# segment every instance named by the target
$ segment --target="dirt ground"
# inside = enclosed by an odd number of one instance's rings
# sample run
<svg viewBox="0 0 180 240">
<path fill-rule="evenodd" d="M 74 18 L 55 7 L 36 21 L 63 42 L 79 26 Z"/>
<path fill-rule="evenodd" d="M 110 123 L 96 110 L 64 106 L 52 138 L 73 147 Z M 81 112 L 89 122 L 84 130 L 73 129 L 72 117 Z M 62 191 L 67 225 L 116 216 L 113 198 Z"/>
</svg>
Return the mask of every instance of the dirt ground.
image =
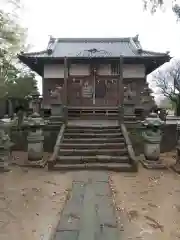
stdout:
<svg viewBox="0 0 180 240">
<path fill-rule="evenodd" d="M 67 196 L 70 192 L 72 183 L 72 173 L 49 172 L 44 169 L 33 169 L 14 166 L 10 172 L 6 173 L 0 173 L 0 240 L 18 240 L 22 239 L 31 240 L 47 240 L 60 218 L 60 213 L 64 205 Z M 114 198 L 117 208 L 117 214 L 120 219 L 120 226 L 121 232 L 120 239 L 126 240 L 130 239 L 161 240 L 175 240 L 180 239 L 180 176 L 170 169 L 161 171 L 157 170 L 146 170 L 140 165 L 139 173 L 112 173 L 110 182 L 114 194 Z M 175 153 L 169 153 L 161 156 L 164 161 L 169 165 L 175 162 L 174 157 Z M 16 154 L 16 160 L 23 157 Z"/>
<path fill-rule="evenodd" d="M 161 171 L 157 170 L 147 170 L 140 166 L 139 172 L 135 174 L 129 173 L 111 174 L 111 183 L 118 212 L 119 219 L 121 223 L 120 227 L 122 231 L 121 238 L 125 240 L 130 239 L 161 240 L 175 240 L 180 239 L 180 175 L 177 174 L 169 169 Z M 162 155 L 162 158 L 169 164 L 175 163 L 173 159 L 174 153 L 170 153 Z"/>
<path fill-rule="evenodd" d="M 70 175 L 53 172 L 54 173 L 48 172 L 44 169 L 38 169 L 22 168 L 17 166 L 12 168 L 12 171 L 5 173 L 0 173 L 0 240 L 19 240 L 23 239 L 30 240 L 46 240 L 50 236 L 51 232 L 56 225 L 59 218 L 59 214 L 64 205 L 66 197 L 71 187 L 71 179 Z"/>
</svg>

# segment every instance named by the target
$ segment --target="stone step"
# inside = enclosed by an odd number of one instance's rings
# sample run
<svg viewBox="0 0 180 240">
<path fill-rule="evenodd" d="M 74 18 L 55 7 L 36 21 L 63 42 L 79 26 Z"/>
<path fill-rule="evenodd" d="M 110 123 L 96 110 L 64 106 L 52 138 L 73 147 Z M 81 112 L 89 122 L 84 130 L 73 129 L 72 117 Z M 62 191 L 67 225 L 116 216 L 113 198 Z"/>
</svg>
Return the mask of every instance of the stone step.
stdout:
<svg viewBox="0 0 180 240">
<path fill-rule="evenodd" d="M 58 164 L 57 162 L 57 164 L 50 168 L 49 170 L 67 171 L 76 170 L 103 170 L 119 172 L 133 172 L 135 171 L 133 166 L 131 164 L 127 163 L 94 163 L 76 164 Z"/>
<path fill-rule="evenodd" d="M 82 144 L 74 143 L 64 143 L 64 141 L 61 145 L 61 148 L 64 149 L 89 149 L 87 150 L 92 149 L 103 149 L 103 148 L 107 149 L 111 149 L 115 148 L 118 149 L 118 148 L 120 149 L 125 148 L 125 143 L 102 143 L 104 142 L 98 143 L 92 143 L 94 142 L 88 143 L 80 143 Z"/>
<path fill-rule="evenodd" d="M 94 155 L 92 156 L 99 155 L 107 155 L 118 156 L 127 155 L 128 153 L 126 148 L 118 149 L 64 149 L 60 148 L 59 153 L 62 156 L 72 156 L 70 155 L 78 156 L 76 155 L 80 156 L 87 155 L 85 156 L 89 155 L 91 156 Z"/>
<path fill-rule="evenodd" d="M 118 138 L 123 136 L 121 132 L 117 133 L 77 133 L 79 134 L 75 133 L 66 133 L 65 131 L 64 135 L 65 139 L 66 137 L 73 138 Z"/>
<path fill-rule="evenodd" d="M 74 125 L 76 126 L 72 125 L 68 125 L 67 128 L 68 129 L 78 129 L 76 128 L 81 129 L 104 129 L 102 130 L 109 129 L 119 129 L 121 128 L 117 125 L 102 125 L 104 126 L 100 125 Z"/>
<path fill-rule="evenodd" d="M 68 115 L 93 115 L 91 114 L 98 115 L 109 115 L 116 114 L 117 116 L 118 112 L 119 111 L 113 111 L 115 110 L 110 111 L 102 110 L 96 111 L 90 110 L 86 110 L 88 111 L 74 111 L 68 112 Z"/>
<path fill-rule="evenodd" d="M 106 119 L 111 118 L 118 118 L 118 114 L 116 113 L 107 113 L 109 114 L 102 113 L 98 113 L 94 114 L 90 113 L 84 113 L 80 114 L 76 113 L 77 114 L 69 114 L 68 117 L 75 118 L 81 118 L 85 117 L 83 118 L 87 117 L 89 119 L 97 117 L 108 118 Z"/>
<path fill-rule="evenodd" d="M 103 129 L 104 128 L 82 128 L 76 127 L 78 128 L 68 128 L 66 129 L 66 133 L 79 133 L 77 134 L 82 133 L 116 133 L 121 132 L 120 128 L 116 128 L 112 129 L 111 127 L 111 129 L 107 128 Z"/>
<path fill-rule="evenodd" d="M 123 137 L 119 138 L 121 137 L 117 138 L 112 138 L 114 139 L 110 138 L 64 138 L 63 143 L 73 143 L 77 144 L 77 143 L 81 144 L 79 143 L 84 143 L 88 144 L 89 142 L 89 144 L 94 143 L 124 143 L 124 139 Z"/>
<path fill-rule="evenodd" d="M 98 156 L 58 156 L 57 159 L 57 163 L 66 164 L 73 164 L 90 163 L 123 163 L 128 163 L 129 161 L 129 157 L 127 156 L 118 156 L 98 155 L 100 156 L 96 155 Z"/>
<path fill-rule="evenodd" d="M 86 116 L 88 115 L 81 116 L 81 115 L 79 116 L 68 116 L 68 120 L 118 120 L 118 115 L 111 116 L 109 115 L 110 116 L 104 115 L 94 115 Z"/>
</svg>

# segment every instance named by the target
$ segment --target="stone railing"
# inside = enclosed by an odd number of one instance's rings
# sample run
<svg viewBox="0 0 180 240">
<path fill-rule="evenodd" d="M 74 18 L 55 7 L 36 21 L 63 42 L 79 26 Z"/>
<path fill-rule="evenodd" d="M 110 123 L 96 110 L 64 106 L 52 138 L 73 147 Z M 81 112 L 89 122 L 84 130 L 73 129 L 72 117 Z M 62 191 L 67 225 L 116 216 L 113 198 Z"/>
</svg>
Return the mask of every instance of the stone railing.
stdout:
<svg viewBox="0 0 180 240">
<path fill-rule="evenodd" d="M 57 157 L 59 152 L 60 146 L 63 140 L 65 128 L 66 126 L 67 125 L 63 124 L 62 125 L 59 132 L 56 142 L 55 147 L 54 145 L 54 150 L 52 155 L 48 161 L 48 169 L 51 170 L 55 164 L 56 162 Z"/>
<path fill-rule="evenodd" d="M 124 137 L 128 152 L 130 160 L 131 165 L 133 166 L 133 170 L 136 171 L 138 171 L 138 161 L 135 155 L 132 145 L 131 141 L 129 137 L 128 132 L 126 128 L 125 124 L 122 123 L 120 126 L 121 126 L 121 130 Z"/>
</svg>

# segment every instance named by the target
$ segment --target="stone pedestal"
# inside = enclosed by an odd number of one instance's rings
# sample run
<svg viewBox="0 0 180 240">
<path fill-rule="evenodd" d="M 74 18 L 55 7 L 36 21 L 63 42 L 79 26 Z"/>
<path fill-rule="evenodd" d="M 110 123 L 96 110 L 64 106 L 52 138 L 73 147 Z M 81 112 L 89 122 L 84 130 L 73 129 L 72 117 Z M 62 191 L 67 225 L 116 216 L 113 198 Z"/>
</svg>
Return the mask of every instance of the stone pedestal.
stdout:
<svg viewBox="0 0 180 240">
<path fill-rule="evenodd" d="M 51 121 L 53 118 L 57 118 L 57 117 L 62 119 L 63 117 L 64 119 L 64 107 L 62 103 L 62 87 L 58 85 L 56 85 L 54 90 L 51 91 Z"/>
<path fill-rule="evenodd" d="M 28 142 L 28 160 L 31 161 L 38 161 L 43 159 L 43 144 L 44 138 L 43 133 L 41 129 L 36 129 L 35 128 L 34 133 L 31 128 L 27 138 Z"/>
<path fill-rule="evenodd" d="M 143 121 L 145 117 L 145 112 L 143 107 L 141 106 L 136 106 L 135 109 L 135 115 L 137 120 Z"/>
<path fill-rule="evenodd" d="M 124 104 L 124 114 L 127 115 L 134 115 L 134 112 L 135 108 L 134 110 L 135 104 L 135 103 L 131 101 L 125 101 Z"/>
<path fill-rule="evenodd" d="M 130 124 L 135 123 L 136 118 L 135 113 L 135 102 L 134 104 L 133 100 L 125 100 L 124 103 L 123 108 L 124 106 L 124 112 L 123 110 L 124 116 L 123 116 L 124 118 L 124 122 L 125 120 L 126 124 Z"/>
<path fill-rule="evenodd" d="M 65 121 L 64 110 L 64 106 L 61 104 L 54 103 L 56 104 L 51 104 L 51 114 L 50 121 L 50 125 L 55 126 L 59 126 L 62 121 Z"/>
<path fill-rule="evenodd" d="M 156 142 L 155 142 L 151 141 L 153 142 L 145 142 L 144 145 L 144 153 L 146 160 L 153 161 L 157 161 L 159 160 L 160 152 L 160 141 Z"/>
<path fill-rule="evenodd" d="M 142 137 L 144 141 L 144 157 L 145 157 L 141 162 L 144 167 L 150 169 L 163 169 L 167 167 L 162 163 L 162 162 L 160 158 L 160 145 L 162 137 L 162 132 L 161 127 L 163 123 L 158 117 L 157 114 L 151 113 L 148 118 L 145 119 L 145 121 L 142 121 L 144 128 L 142 132 Z"/>
<path fill-rule="evenodd" d="M 6 126 L 7 127 L 5 122 L 1 121 L 0 122 L 0 170 L 1 172 L 5 172 L 11 170 L 9 169 L 10 157 L 10 149 L 12 145 L 12 143 L 11 142 L 8 134 L 5 130 Z"/>
<path fill-rule="evenodd" d="M 63 117 L 63 105 L 62 104 L 54 103 L 52 104 L 51 105 L 51 115 L 54 116 L 59 116 Z"/>
</svg>

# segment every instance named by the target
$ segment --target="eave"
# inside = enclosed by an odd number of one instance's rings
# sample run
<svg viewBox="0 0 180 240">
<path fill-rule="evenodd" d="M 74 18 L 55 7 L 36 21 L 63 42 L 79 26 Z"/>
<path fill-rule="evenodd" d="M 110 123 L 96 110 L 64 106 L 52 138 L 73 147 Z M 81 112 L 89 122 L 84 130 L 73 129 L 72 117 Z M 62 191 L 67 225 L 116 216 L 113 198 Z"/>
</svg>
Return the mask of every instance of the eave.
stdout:
<svg viewBox="0 0 180 240">
<path fill-rule="evenodd" d="M 64 58 L 60 57 L 61 58 L 50 57 L 52 56 L 47 57 L 43 57 L 33 56 L 29 54 L 21 54 L 19 55 L 18 56 L 19 60 L 26 65 L 31 69 L 41 76 L 43 76 L 44 66 L 46 64 L 56 63 L 63 64 L 64 62 Z M 161 54 L 157 56 L 139 56 L 127 57 L 123 57 L 123 62 L 126 64 L 149 64 L 151 63 L 157 65 L 157 67 L 170 60 L 170 56 L 167 54 Z M 69 61 L 75 63 L 86 63 L 93 60 L 94 61 L 98 61 L 104 62 L 111 61 L 115 60 L 116 61 L 121 58 L 119 57 L 99 57 L 95 58 L 83 57 L 72 57 L 68 58 Z"/>
</svg>

